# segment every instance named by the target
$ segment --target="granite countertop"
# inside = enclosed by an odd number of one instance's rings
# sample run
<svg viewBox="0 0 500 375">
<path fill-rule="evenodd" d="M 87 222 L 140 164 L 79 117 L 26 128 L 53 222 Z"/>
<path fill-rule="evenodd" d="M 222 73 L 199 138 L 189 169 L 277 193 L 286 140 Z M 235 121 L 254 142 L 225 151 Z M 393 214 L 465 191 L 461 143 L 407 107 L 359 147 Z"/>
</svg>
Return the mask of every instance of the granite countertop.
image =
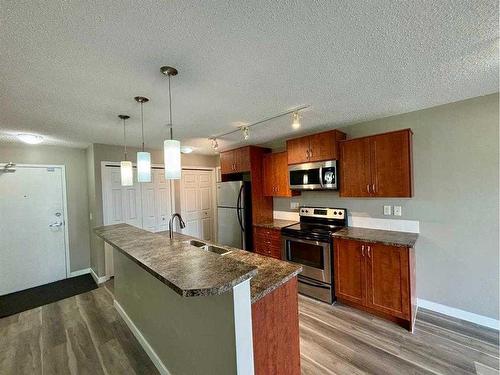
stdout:
<svg viewBox="0 0 500 375">
<path fill-rule="evenodd" d="M 252 225 L 259 227 L 261 227 L 271 229 L 276 229 L 280 230 L 284 227 L 299 223 L 297 221 L 293 221 L 280 219 L 273 219 L 272 221 L 260 223 L 255 223 Z"/>
<path fill-rule="evenodd" d="M 239 249 L 217 245 L 231 251 L 223 255 L 216 254 L 200 249 L 188 244 L 189 240 L 196 238 L 178 233 L 174 233 L 174 239 L 170 239 L 167 232 L 152 233 L 126 224 L 111 225 L 94 229 L 96 234 L 114 246 L 142 267 L 181 295 L 186 296 L 213 295 L 222 294 L 244 280 L 250 278 L 251 296 L 251 302 L 254 303 L 286 282 L 301 272 L 302 267 L 291 263 L 278 260 Z M 201 241 L 210 244 L 214 244 L 208 241 Z"/>
<path fill-rule="evenodd" d="M 418 237 L 418 233 L 413 233 L 393 231 L 382 230 L 352 227 L 346 227 L 333 234 L 333 237 L 350 239 L 374 243 L 382 243 L 386 245 L 401 247 L 414 247 Z"/>
</svg>

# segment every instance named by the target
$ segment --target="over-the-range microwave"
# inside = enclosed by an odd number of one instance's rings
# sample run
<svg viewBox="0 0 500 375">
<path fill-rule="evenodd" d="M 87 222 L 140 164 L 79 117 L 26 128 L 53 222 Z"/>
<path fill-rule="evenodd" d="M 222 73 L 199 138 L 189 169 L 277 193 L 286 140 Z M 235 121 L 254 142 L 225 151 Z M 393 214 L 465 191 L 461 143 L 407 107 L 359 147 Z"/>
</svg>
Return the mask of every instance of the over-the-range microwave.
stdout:
<svg viewBox="0 0 500 375">
<path fill-rule="evenodd" d="M 290 189 L 295 190 L 321 190 L 326 189 L 337 190 L 337 164 L 336 160 L 322 162 L 308 163 L 289 166 L 289 175 Z"/>
</svg>

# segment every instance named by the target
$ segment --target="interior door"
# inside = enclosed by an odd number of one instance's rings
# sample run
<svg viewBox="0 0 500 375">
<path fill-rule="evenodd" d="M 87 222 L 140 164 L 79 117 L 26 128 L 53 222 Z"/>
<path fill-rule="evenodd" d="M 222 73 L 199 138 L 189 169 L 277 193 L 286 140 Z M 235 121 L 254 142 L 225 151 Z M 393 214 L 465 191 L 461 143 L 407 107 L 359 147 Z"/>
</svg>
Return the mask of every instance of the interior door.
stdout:
<svg viewBox="0 0 500 375">
<path fill-rule="evenodd" d="M 63 187 L 64 181 L 61 167 L 50 168 L 44 167 L 23 167 L 19 166 L 14 173 L 0 173 L 0 295 L 11 293 L 66 278 L 66 262 L 65 239 L 64 202 Z"/>
<path fill-rule="evenodd" d="M 406 319 L 410 318 L 409 305 L 409 281 L 408 250 L 405 248 L 394 247 L 381 244 L 368 244 L 369 247 L 366 252 L 367 266 L 366 270 L 367 290 L 366 306 Z"/>
<path fill-rule="evenodd" d="M 362 304 L 364 300 L 365 288 L 364 282 L 365 264 L 364 250 L 361 248 L 363 244 L 357 241 L 341 239 L 334 239 L 334 267 L 335 289 L 336 296 L 357 303 Z"/>
<path fill-rule="evenodd" d="M 169 181 L 165 179 L 164 169 L 153 169 L 153 176 L 155 183 L 155 205 L 156 213 L 155 211 L 156 221 L 156 231 L 163 231 L 168 230 L 168 223 L 171 216 L 173 212 L 172 207 L 171 190 L 171 186 Z"/>
<path fill-rule="evenodd" d="M 341 181 L 340 188 L 340 196 L 345 197 L 367 197 L 371 196 L 371 184 L 370 161 L 370 143 L 368 138 L 357 139 L 341 143 L 341 168 L 339 172 Z"/>
<path fill-rule="evenodd" d="M 213 240 L 213 234 L 214 213 L 213 204 L 213 187 L 212 172 L 205 170 L 183 170 L 181 180 L 181 214 L 186 224 L 186 228 L 183 229 L 182 233 L 204 240 Z"/>
</svg>

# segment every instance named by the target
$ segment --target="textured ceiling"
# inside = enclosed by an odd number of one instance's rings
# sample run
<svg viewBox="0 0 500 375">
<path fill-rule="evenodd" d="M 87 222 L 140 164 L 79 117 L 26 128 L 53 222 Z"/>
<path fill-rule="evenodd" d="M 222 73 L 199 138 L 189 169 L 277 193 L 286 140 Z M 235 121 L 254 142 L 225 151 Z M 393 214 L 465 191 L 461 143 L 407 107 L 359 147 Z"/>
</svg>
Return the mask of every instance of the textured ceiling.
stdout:
<svg viewBox="0 0 500 375">
<path fill-rule="evenodd" d="M 187 145 L 196 146 L 198 152 L 211 152 L 207 136 L 229 130 L 238 124 L 253 122 L 302 104 L 311 104 L 311 108 L 302 113 L 302 126 L 298 133 L 416 110 L 498 91 L 498 0 L 452 1 L 210 1 L 0 1 L 0 141 L 12 142 L 12 135 L 22 131 L 45 135 L 47 143 L 83 147 L 90 143 L 121 144 L 123 134 L 116 114 L 125 113 L 131 116 L 128 139 L 137 147 L 140 143 L 140 108 L 132 97 L 143 94 L 152 100 L 144 106 L 146 146 L 158 148 L 167 133 L 168 103 L 167 80 L 158 70 L 163 64 L 177 67 L 180 74 L 172 79 L 174 136 Z M 293 134 L 288 117 L 260 125 L 251 132 L 251 143 L 262 143 Z M 225 148 L 242 142 L 239 134 L 220 142 Z"/>
</svg>

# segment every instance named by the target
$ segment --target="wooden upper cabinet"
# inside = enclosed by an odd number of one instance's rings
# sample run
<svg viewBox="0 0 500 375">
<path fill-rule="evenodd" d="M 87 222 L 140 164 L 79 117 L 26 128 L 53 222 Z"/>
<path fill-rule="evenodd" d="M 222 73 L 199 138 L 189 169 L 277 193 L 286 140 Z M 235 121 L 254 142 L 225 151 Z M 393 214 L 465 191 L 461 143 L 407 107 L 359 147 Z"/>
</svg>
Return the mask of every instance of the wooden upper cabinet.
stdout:
<svg viewBox="0 0 500 375">
<path fill-rule="evenodd" d="M 366 271 L 367 288 L 366 299 L 366 306 L 389 314 L 398 317 L 406 319 L 410 319 L 410 300 L 409 277 L 408 249 L 384 245 L 385 244 L 367 244 Z"/>
<path fill-rule="evenodd" d="M 232 150 L 226 151 L 220 153 L 221 170 L 221 174 L 226 174 L 246 172 L 250 172 L 250 148 L 248 147 L 244 147 Z"/>
<path fill-rule="evenodd" d="M 287 141 L 288 163 L 289 165 L 302 163 L 332 160 L 338 159 L 338 141 L 345 139 L 346 135 L 344 133 L 337 130 L 332 130 L 290 140 Z"/>
<path fill-rule="evenodd" d="M 412 133 L 410 129 L 397 131 L 340 142 L 341 167 L 339 172 L 341 181 L 340 192 L 340 197 L 412 197 L 413 193 L 412 182 Z"/>
<path fill-rule="evenodd" d="M 263 173 L 264 195 L 269 196 L 292 197 L 292 192 L 289 187 L 289 181 L 287 152 L 278 152 L 280 153 L 265 154 L 263 161 Z"/>
<path fill-rule="evenodd" d="M 339 172 L 340 176 L 340 196 L 359 197 L 367 197 L 371 196 L 370 189 L 371 180 L 369 144 L 369 139 L 365 138 L 352 140 L 341 143 L 341 168 Z"/>
<path fill-rule="evenodd" d="M 357 241 L 342 239 L 334 239 L 334 260 L 335 293 L 337 297 L 345 299 L 359 304 L 363 303 L 365 297 L 364 274 L 364 258 L 361 250 L 362 244 Z"/>
</svg>

